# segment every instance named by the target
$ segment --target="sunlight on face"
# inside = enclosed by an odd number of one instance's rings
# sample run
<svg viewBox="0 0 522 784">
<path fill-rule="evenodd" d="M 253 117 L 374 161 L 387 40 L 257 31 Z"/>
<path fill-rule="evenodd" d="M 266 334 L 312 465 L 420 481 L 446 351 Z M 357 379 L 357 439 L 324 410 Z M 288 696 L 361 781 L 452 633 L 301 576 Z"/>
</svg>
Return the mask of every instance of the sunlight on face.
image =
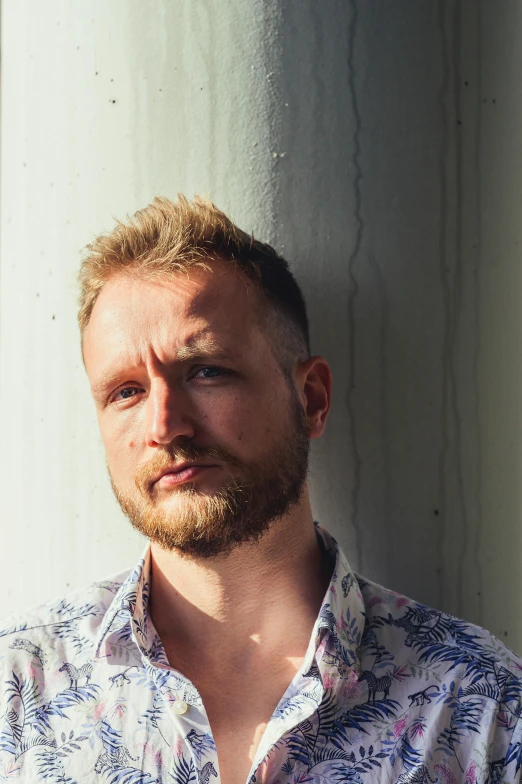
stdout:
<svg viewBox="0 0 522 784">
<path fill-rule="evenodd" d="M 84 339 L 84 355 L 105 447 L 110 478 L 118 502 L 135 527 L 160 546 L 202 557 L 228 552 L 237 544 L 258 539 L 275 519 L 284 515 L 302 496 L 307 471 L 309 440 L 307 417 L 293 380 L 285 375 L 261 326 L 259 295 L 225 265 L 211 274 L 202 272 L 155 282 L 121 276 L 106 285 L 95 305 Z M 172 477 L 172 468 L 185 462 L 200 464 L 197 471 L 178 483 Z M 165 481 L 158 476 L 170 469 L 171 478 Z"/>
</svg>

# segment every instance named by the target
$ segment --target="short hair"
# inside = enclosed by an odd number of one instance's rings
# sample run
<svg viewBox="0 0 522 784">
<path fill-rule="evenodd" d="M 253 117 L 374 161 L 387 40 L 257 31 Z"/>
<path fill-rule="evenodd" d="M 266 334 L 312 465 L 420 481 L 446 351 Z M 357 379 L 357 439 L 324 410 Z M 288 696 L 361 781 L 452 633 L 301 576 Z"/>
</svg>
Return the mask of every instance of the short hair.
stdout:
<svg viewBox="0 0 522 784">
<path fill-rule="evenodd" d="M 232 264 L 254 282 L 268 306 L 267 333 L 276 357 L 285 373 L 289 372 L 296 362 L 307 358 L 310 354 L 309 326 L 304 297 L 286 261 L 270 245 L 260 242 L 240 229 L 210 201 L 197 196 L 191 201 L 179 193 L 175 202 L 163 197 L 157 197 L 146 207 L 138 211 L 124 223 L 119 221 L 113 230 L 97 237 L 86 249 L 79 274 L 80 292 L 78 318 L 82 340 L 96 301 L 104 285 L 116 274 L 138 275 L 150 279 L 163 278 L 196 267 L 212 270 L 212 262 L 222 260 Z"/>
</svg>

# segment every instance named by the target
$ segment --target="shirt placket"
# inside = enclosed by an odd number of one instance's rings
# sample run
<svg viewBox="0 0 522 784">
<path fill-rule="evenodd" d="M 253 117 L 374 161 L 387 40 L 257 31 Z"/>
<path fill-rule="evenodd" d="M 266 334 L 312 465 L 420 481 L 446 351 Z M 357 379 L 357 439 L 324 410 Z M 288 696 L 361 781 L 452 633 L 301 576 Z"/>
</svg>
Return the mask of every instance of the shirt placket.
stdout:
<svg viewBox="0 0 522 784">
<path fill-rule="evenodd" d="M 206 784 L 210 781 L 219 782 L 219 773 L 217 753 L 208 718 L 201 698 L 194 685 L 178 671 L 158 665 L 153 665 L 154 677 L 155 684 L 162 696 L 174 731 L 174 736 L 180 738 L 182 742 L 181 752 L 182 756 L 191 760 L 197 775 L 198 784 Z"/>
<path fill-rule="evenodd" d="M 191 760 L 197 776 L 197 784 L 208 784 L 208 780 L 219 782 L 212 771 L 218 776 L 218 767 L 217 754 L 208 718 L 200 695 L 193 683 L 178 671 L 171 667 L 160 639 L 150 620 L 147 607 L 143 607 L 143 635 L 132 635 L 141 652 L 143 663 L 163 699 L 167 714 L 171 720 L 174 739 L 173 750 L 175 756 L 179 751 L 180 759 Z M 137 595 L 141 605 L 141 592 Z M 178 748 L 176 740 L 181 740 Z"/>
<path fill-rule="evenodd" d="M 313 716 L 322 700 L 324 695 L 324 689 L 320 678 L 304 677 L 311 671 L 317 671 L 316 654 L 317 644 L 322 634 L 315 628 L 302 666 L 280 701 L 262 736 L 247 782 L 252 784 L 267 783 L 271 782 L 273 777 L 280 773 L 280 769 L 287 758 L 283 750 L 279 752 L 272 758 L 269 757 L 271 751 L 284 736 L 291 732 L 301 723 Z M 284 707 L 285 701 L 293 700 L 296 707 L 288 712 L 283 718 L 278 718 L 278 714 Z M 312 690 L 314 695 L 310 696 Z"/>
</svg>

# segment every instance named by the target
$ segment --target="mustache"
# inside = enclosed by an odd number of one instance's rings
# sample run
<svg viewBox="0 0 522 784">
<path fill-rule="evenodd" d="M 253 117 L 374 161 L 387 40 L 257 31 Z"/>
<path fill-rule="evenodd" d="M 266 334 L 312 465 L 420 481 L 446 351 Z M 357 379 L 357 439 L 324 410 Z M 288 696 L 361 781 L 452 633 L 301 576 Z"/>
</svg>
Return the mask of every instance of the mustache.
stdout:
<svg viewBox="0 0 522 784">
<path fill-rule="evenodd" d="M 240 461 L 218 446 L 203 447 L 192 444 L 163 447 L 149 460 L 138 467 L 135 477 L 135 484 L 139 492 L 147 496 L 157 475 L 172 465 L 185 461 L 213 463 L 218 463 L 233 477 L 234 473 L 241 465 Z"/>
</svg>

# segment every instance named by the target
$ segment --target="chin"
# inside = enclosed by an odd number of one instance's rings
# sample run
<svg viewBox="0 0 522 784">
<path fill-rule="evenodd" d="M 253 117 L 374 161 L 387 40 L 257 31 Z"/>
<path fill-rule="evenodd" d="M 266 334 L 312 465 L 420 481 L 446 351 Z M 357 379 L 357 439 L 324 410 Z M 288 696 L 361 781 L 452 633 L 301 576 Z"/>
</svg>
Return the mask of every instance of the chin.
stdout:
<svg viewBox="0 0 522 784">
<path fill-rule="evenodd" d="M 214 488 L 199 486 L 188 483 L 179 488 L 163 491 L 160 497 L 157 498 L 155 505 L 158 509 L 164 508 L 177 507 L 181 505 L 190 505 L 196 499 L 200 499 L 209 498 L 217 494 L 220 488 Z"/>
</svg>

